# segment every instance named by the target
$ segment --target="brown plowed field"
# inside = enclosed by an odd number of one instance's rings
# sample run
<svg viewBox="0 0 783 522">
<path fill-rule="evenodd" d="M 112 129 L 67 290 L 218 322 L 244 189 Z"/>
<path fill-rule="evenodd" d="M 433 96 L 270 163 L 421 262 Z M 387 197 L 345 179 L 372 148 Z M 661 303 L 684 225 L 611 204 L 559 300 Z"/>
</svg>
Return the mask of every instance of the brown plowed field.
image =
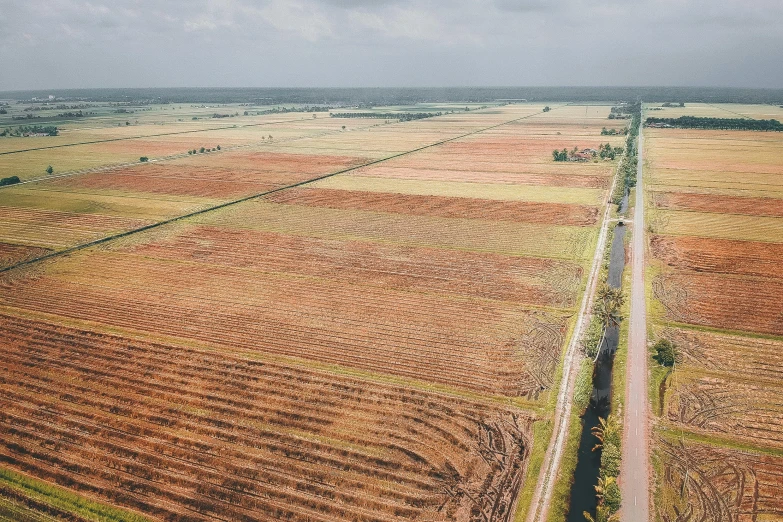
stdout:
<svg viewBox="0 0 783 522">
<path fill-rule="evenodd" d="M 403 167 L 394 161 L 393 165 L 375 166 L 360 169 L 348 175 L 365 176 L 396 179 L 408 179 L 434 181 L 448 181 L 486 183 L 497 183 L 591 188 L 607 188 L 611 181 L 608 176 L 583 174 L 565 174 L 538 172 L 493 171 L 479 171 L 467 167 L 463 170 L 434 168 L 430 163 L 426 168 Z"/>
<path fill-rule="evenodd" d="M 507 157 L 511 158 L 526 157 L 538 157 L 551 161 L 551 150 L 566 148 L 570 150 L 575 146 L 582 148 L 592 147 L 597 149 L 600 143 L 607 142 L 612 142 L 619 146 L 625 139 L 621 136 L 603 136 L 577 137 L 565 135 L 557 136 L 539 136 L 487 137 L 480 137 L 447 143 L 442 148 L 442 155 L 463 155 L 474 158 L 480 159 L 486 156 L 491 157 Z"/>
<path fill-rule="evenodd" d="M 756 379 L 750 380 L 738 379 L 733 374 L 723 375 L 683 375 L 675 376 L 672 387 L 667 393 L 666 402 L 666 413 L 669 420 L 678 425 L 682 425 L 686 430 L 707 435 L 719 435 L 732 440 L 743 441 L 757 446 L 783 448 L 783 390 L 778 383 L 764 382 Z"/>
<path fill-rule="evenodd" d="M 566 314 L 534 311 L 512 303 L 414 293 L 296 276 L 250 273 L 246 270 L 208 264 L 149 259 L 134 255 L 99 252 L 53 263 L 46 276 L 0 282 L 0 303 L 7 305 L 159 335 L 195 340 L 238 351 L 267 353 L 306 358 L 492 393 L 516 396 L 534 394 L 551 386 L 566 327 Z"/>
<path fill-rule="evenodd" d="M 477 510 L 491 514 L 493 520 L 508 520 L 513 513 L 513 500 L 521 484 L 531 439 L 530 417 L 517 416 L 497 407 L 441 395 L 219 353 L 197 351 L 0 315 L 4 339 L 0 349 L 4 370 L 0 378 L 0 461 L 6 466 L 159 519 L 176 521 L 193 520 L 391 521 L 449 519 L 466 520 Z"/>
<path fill-rule="evenodd" d="M 736 336 L 710 332 L 671 328 L 667 328 L 662 335 L 675 342 L 682 357 L 682 363 L 686 368 L 704 371 L 715 372 L 751 380 L 764 380 L 778 384 L 783 383 L 783 341 L 770 339 Z"/>
<path fill-rule="evenodd" d="M 673 210 L 691 210 L 705 212 L 740 214 L 759 216 L 783 217 L 783 199 L 775 198 L 743 197 L 714 194 L 707 194 L 672 192 L 657 192 L 654 197 L 655 207 Z"/>
<path fill-rule="evenodd" d="M 256 193 L 295 183 L 364 163 L 366 159 L 348 156 L 341 156 L 271 153 L 224 152 L 205 158 L 201 155 L 176 162 L 147 164 L 115 171 L 83 175 L 55 180 L 51 185 L 76 189 L 106 189 L 219 198 L 227 198 Z"/>
<path fill-rule="evenodd" d="M 0 268 L 10 266 L 20 262 L 42 256 L 52 251 L 48 249 L 0 242 Z"/>
<path fill-rule="evenodd" d="M 595 234 L 595 229 L 531 223 L 493 222 L 478 220 L 405 215 L 355 210 L 342 210 L 271 203 L 261 199 L 218 213 L 201 216 L 195 221 L 220 227 L 254 229 L 325 238 L 346 239 L 358 239 L 414 246 L 435 247 L 456 250 L 466 250 L 552 258 L 586 259 Z"/>
<path fill-rule="evenodd" d="M 496 201 L 483 199 L 455 197 L 418 195 L 326 189 L 298 188 L 270 195 L 266 199 L 276 203 L 281 203 L 338 209 L 389 212 L 403 214 L 518 222 L 524 222 L 578 226 L 593 226 L 597 222 L 598 208 L 593 206 L 557 203 L 543 203 L 516 201 Z"/>
<path fill-rule="evenodd" d="M 706 445 L 659 440 L 657 444 L 659 457 L 662 463 L 662 474 L 665 481 L 657 496 L 655 508 L 662 522 L 710 522 L 714 521 L 757 522 L 779 520 L 783 519 L 783 458 Z"/>
<path fill-rule="evenodd" d="M 650 239 L 651 249 L 654 257 L 677 269 L 686 269 L 702 272 L 747 275 L 783 279 L 783 244 L 762 242 L 717 239 L 683 236 L 670 236 L 652 235 Z"/>
<path fill-rule="evenodd" d="M 739 276 L 726 276 L 693 272 L 674 272 L 656 277 L 653 281 L 653 288 L 655 296 L 665 308 L 667 316 L 672 320 L 724 329 L 754 332 L 777 335 L 783 335 L 783 281 Z"/>
<path fill-rule="evenodd" d="M 576 288 L 582 278 L 582 268 L 575 263 L 540 258 L 520 257 L 427 248 L 417 248 L 362 241 L 341 241 L 249 230 L 241 230 L 207 226 L 193 226 L 174 236 L 129 247 L 127 251 L 147 257 L 208 263 L 214 265 L 311 276 L 354 284 L 361 284 L 420 292 L 437 292 L 549 306 L 575 307 Z"/>
<path fill-rule="evenodd" d="M 4 224 L 0 231 L 0 239 L 12 243 L 24 243 L 41 247 L 58 248 L 98 239 L 107 235 L 140 227 L 150 223 L 150 221 L 130 218 L 95 214 L 74 213 L 40 209 L 5 207 L 0 207 L 0 222 Z"/>
</svg>

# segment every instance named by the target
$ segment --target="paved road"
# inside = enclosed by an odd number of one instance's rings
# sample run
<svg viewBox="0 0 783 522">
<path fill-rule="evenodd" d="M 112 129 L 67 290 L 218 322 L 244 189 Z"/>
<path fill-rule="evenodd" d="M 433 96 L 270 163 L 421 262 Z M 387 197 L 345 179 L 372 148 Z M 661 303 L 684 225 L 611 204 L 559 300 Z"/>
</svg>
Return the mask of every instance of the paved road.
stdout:
<svg viewBox="0 0 783 522">
<path fill-rule="evenodd" d="M 643 178 L 642 174 L 643 156 L 643 142 L 641 127 L 638 142 L 638 163 L 632 250 L 632 276 L 630 322 L 626 381 L 626 395 L 623 454 L 620 482 L 623 501 L 622 518 L 623 522 L 642 522 L 649 521 L 649 485 L 650 479 L 649 456 L 647 380 L 647 364 L 648 360 L 644 265 L 645 244 Z"/>
</svg>

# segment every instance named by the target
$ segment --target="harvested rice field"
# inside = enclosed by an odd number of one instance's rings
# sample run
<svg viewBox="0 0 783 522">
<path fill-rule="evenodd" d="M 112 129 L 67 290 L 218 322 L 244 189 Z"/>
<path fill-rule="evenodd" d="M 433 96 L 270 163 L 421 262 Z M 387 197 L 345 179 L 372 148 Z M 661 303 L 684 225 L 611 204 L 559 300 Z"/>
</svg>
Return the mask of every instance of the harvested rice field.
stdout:
<svg viewBox="0 0 783 522">
<path fill-rule="evenodd" d="M 654 364 L 650 391 L 655 415 L 654 460 L 656 472 L 655 506 L 658 520 L 676 522 L 691 520 L 769 521 L 783 519 L 783 425 L 783 389 L 780 378 L 783 367 L 783 271 L 783 185 L 781 155 L 783 143 L 781 132 L 763 132 L 668 129 L 646 129 L 645 134 L 650 188 L 647 196 L 649 243 L 649 297 L 653 316 L 653 341 L 664 338 L 676 344 L 677 361 L 669 370 Z M 771 106 L 708 105 L 680 107 L 648 114 L 663 118 L 687 115 L 717 117 L 780 118 L 779 110 Z"/>
<path fill-rule="evenodd" d="M 30 520 L 81 516 L 86 510 L 125 520 L 474 521 L 524 520 L 546 451 L 564 351 L 573 331 L 617 161 L 553 162 L 552 149 L 624 145 L 623 136 L 600 136 L 611 106 L 520 104 L 476 106 L 417 120 L 329 117 L 327 113 L 250 114 L 213 122 L 202 108 L 182 106 L 141 112 L 128 126 L 104 112 L 89 126 L 82 120 L 47 142 L 41 136 L 25 141 L 39 150 L 21 152 L 20 137 L 1 144 L 0 172 L 22 172 L 24 184 L 0 188 L 0 361 L 0 518 L 11 512 Z M 404 109 L 373 107 L 384 114 Z M 39 171 L 57 163 L 52 176 Z"/>
</svg>

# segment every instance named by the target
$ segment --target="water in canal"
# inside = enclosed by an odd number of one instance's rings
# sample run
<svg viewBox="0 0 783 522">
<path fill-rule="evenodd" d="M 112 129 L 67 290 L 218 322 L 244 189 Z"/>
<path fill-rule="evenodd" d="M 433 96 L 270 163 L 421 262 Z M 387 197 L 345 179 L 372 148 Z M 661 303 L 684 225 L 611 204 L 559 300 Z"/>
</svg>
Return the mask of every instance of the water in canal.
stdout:
<svg viewBox="0 0 783 522">
<path fill-rule="evenodd" d="M 574 480 L 571 490 L 569 513 L 567 517 L 567 522 L 586 522 L 582 512 L 587 511 L 594 515 L 597 504 L 594 487 L 598 481 L 600 466 L 601 450 L 591 451 L 597 441 L 590 430 L 598 424 L 598 417 L 606 417 L 610 413 L 612 370 L 614 355 L 618 345 L 619 333 L 617 328 L 609 328 L 607 332 L 601 350 L 602 355 L 597 359 L 593 375 L 593 387 L 590 404 L 581 418 L 582 428 L 577 464 L 574 474 Z M 608 276 L 608 284 L 613 287 L 621 287 L 625 259 L 624 240 L 626 229 L 621 223 L 615 227 L 611 249 Z M 627 207 L 628 194 L 626 193 L 621 204 L 621 211 Z"/>
</svg>

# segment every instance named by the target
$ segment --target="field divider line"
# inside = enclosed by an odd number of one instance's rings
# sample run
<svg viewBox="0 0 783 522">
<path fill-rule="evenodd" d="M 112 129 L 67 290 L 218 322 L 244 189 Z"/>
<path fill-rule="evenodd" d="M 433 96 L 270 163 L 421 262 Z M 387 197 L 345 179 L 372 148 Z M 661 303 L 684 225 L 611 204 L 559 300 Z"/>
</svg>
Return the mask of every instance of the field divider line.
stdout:
<svg viewBox="0 0 783 522">
<path fill-rule="evenodd" d="M 103 244 L 138 233 L 153 229 L 206 213 L 225 208 L 282 191 L 303 186 L 322 180 L 418 152 L 513 123 L 542 114 L 545 111 L 535 113 L 510 120 L 426 145 L 413 149 L 344 169 L 292 184 L 247 196 L 195 211 L 161 221 L 78 245 L 59 251 L 54 252 L 0 269 L 0 273 L 27 266 L 49 259 L 70 254 L 84 249 Z M 550 110 L 555 110 L 560 107 L 556 107 Z"/>
<path fill-rule="evenodd" d="M 102 165 L 67 171 L 56 175 L 50 175 L 33 178 L 13 184 L 0 186 L 0 190 L 32 183 L 45 182 L 50 180 L 92 173 L 109 172 L 119 169 L 136 167 L 150 164 L 186 158 L 190 155 L 186 152 L 157 157 L 150 159 L 146 162 L 131 162 Z M 240 126 L 222 127 L 211 129 L 204 129 L 128 137 L 51 146 L 4 152 L 0 152 L 1 155 L 82 145 L 139 139 L 172 135 L 225 130 L 298 122 L 305 120 L 310 121 L 304 118 L 273 122 L 250 124 Z M 276 140 L 274 144 L 286 143 L 306 139 L 314 139 L 334 134 L 370 129 L 378 124 L 369 124 L 346 130 L 334 129 L 314 134 Z M 213 154 L 272 144 L 271 140 L 224 147 L 219 151 L 213 151 L 209 154 Z M 399 121 L 390 125 L 403 123 Z M 437 118 L 437 115 L 430 118 Z"/>
<path fill-rule="evenodd" d="M 567 442 L 576 376 L 575 364 L 578 346 L 591 314 L 597 284 L 606 246 L 612 203 L 609 198 L 603 213 L 600 231 L 588 279 L 575 328 L 564 357 L 563 369 L 554 417 L 554 428 L 538 479 L 538 483 L 526 518 L 526 522 L 543 522 L 547 520 L 553 489 L 558 476 L 564 448 Z M 618 180 L 624 153 L 617 165 L 613 181 L 608 193 L 608 198 L 613 194 Z"/>
<path fill-rule="evenodd" d="M 0 186 L 0 190 L 6 188 L 18 187 L 26 184 L 44 182 L 64 178 L 88 174 L 111 172 L 117 170 L 137 167 L 176 160 L 194 156 L 187 153 L 177 153 L 165 156 L 155 157 L 145 162 L 131 162 L 111 164 L 68 171 L 54 175 L 41 176 L 10 185 Z M 275 141 L 260 141 L 225 147 L 222 147 L 220 151 L 212 151 L 208 153 L 210 156 L 233 151 L 262 146 L 282 144 L 305 139 L 314 139 L 334 134 L 349 132 L 336 129 L 315 134 L 279 139 Z M 366 126 L 351 130 L 363 130 L 372 126 Z M 199 156 L 207 153 L 198 153 Z"/>
<path fill-rule="evenodd" d="M 69 147 L 74 146 L 132 140 L 165 136 L 188 134 L 203 132 L 228 130 L 262 126 L 267 125 L 274 125 L 302 121 L 303 117 L 298 119 L 277 121 L 261 123 L 247 124 L 239 126 L 229 126 L 181 131 L 145 135 L 141 135 L 118 138 L 114 138 L 73 143 L 30 148 L 10 151 L 0 152 L 0 155 L 8 155 L 12 154 Z M 114 128 L 112 127 L 103 127 L 106 128 Z"/>
</svg>

